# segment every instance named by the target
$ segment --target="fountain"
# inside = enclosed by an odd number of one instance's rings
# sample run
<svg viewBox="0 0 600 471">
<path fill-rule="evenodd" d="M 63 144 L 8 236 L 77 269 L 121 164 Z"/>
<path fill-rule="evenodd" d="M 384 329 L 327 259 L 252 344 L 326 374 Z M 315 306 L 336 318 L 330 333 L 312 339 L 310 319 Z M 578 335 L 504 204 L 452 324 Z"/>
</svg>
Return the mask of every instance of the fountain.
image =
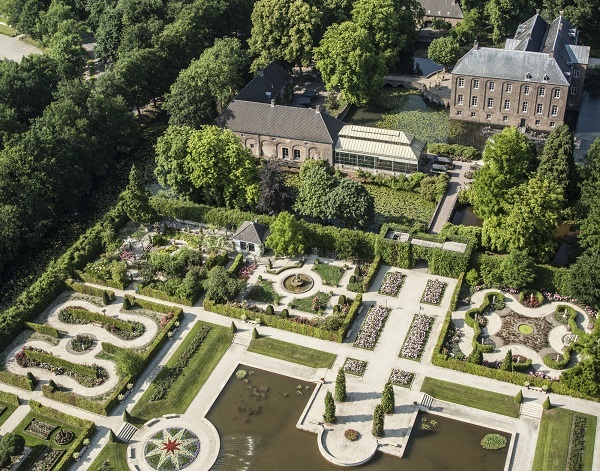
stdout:
<svg viewBox="0 0 600 471">
<path fill-rule="evenodd" d="M 288 291 L 297 294 L 304 293 L 308 291 L 313 287 L 314 283 L 313 278 L 309 276 L 304 274 L 297 273 L 286 277 L 283 281 L 283 287 Z"/>
</svg>

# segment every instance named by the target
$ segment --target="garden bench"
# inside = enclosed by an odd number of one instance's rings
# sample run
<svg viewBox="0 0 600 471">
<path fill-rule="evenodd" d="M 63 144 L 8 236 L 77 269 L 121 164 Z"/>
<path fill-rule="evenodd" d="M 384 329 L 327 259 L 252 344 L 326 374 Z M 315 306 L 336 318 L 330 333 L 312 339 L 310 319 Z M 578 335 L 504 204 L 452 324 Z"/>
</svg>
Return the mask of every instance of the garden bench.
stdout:
<svg viewBox="0 0 600 471">
<path fill-rule="evenodd" d="M 135 450 L 135 448 L 131 448 L 130 451 L 130 457 L 131 459 L 135 459 L 136 455 Z"/>
</svg>

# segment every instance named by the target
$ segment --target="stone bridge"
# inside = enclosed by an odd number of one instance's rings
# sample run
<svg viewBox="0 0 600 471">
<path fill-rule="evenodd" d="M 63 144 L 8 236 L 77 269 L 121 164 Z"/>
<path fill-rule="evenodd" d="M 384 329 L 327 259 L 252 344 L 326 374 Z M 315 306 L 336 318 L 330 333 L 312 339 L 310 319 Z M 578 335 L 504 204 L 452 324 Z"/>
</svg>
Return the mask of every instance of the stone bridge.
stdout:
<svg viewBox="0 0 600 471">
<path fill-rule="evenodd" d="M 451 80 L 449 74 L 445 74 L 441 72 L 435 72 L 426 77 L 420 76 L 396 74 L 388 74 L 383 77 L 383 82 L 384 86 L 391 86 L 395 88 L 400 86 L 404 88 L 420 90 L 422 96 L 432 102 L 440 105 L 448 107 L 450 103 L 451 92 L 450 87 Z"/>
</svg>

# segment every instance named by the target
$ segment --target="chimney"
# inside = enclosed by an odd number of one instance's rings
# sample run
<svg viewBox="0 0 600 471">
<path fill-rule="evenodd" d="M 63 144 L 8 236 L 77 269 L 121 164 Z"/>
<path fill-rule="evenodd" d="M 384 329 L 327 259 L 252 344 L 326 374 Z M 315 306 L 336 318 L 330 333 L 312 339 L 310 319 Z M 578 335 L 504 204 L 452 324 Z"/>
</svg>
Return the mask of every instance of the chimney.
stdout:
<svg viewBox="0 0 600 471">
<path fill-rule="evenodd" d="M 258 75 L 262 77 L 264 76 L 264 72 L 263 69 L 259 69 L 257 73 Z"/>
<path fill-rule="evenodd" d="M 321 112 L 320 109 L 320 105 L 317 105 L 315 109 L 316 113 L 320 113 Z"/>
<path fill-rule="evenodd" d="M 540 9 L 536 9 L 536 15 L 539 15 L 540 13 Z"/>
<path fill-rule="evenodd" d="M 563 11 L 561 11 L 563 10 L 559 11 L 559 17 L 562 17 L 563 15 Z"/>
<path fill-rule="evenodd" d="M 271 107 L 274 108 L 275 106 L 275 100 L 273 99 L 271 99 L 270 102 Z"/>
<path fill-rule="evenodd" d="M 479 50 L 479 45 L 477 40 L 475 40 L 473 45 L 473 49 L 478 50 Z"/>
</svg>

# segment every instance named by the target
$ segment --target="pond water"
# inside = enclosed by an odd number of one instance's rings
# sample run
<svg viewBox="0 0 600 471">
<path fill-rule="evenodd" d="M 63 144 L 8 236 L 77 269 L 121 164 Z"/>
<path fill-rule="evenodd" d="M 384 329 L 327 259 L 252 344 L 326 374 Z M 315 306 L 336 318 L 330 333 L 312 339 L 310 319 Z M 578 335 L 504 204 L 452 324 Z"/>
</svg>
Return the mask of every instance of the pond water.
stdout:
<svg viewBox="0 0 600 471">
<path fill-rule="evenodd" d="M 212 471 L 260 471 L 270 469 L 292 471 L 331 471 L 340 469 L 327 463 L 318 452 L 316 435 L 298 430 L 295 426 L 314 389 L 314 384 L 241 365 L 238 367 L 252 373 L 246 376 L 247 382 L 233 374 L 207 416 L 217 429 L 221 438 L 221 453 Z M 479 444 L 484 435 L 492 432 L 484 428 L 442 417 L 427 414 L 423 416 L 435 419 L 439 424 L 428 432 L 416 426 L 403 459 L 394 458 L 378 452 L 371 462 L 358 468 L 368 471 L 390 471 L 400 469 L 408 471 L 429 471 L 436 470 L 463 471 L 467 469 L 484 469 L 488 471 L 502 471 L 506 457 L 506 449 L 498 452 L 483 450 Z M 419 416 L 416 424 L 422 424 Z"/>
<path fill-rule="evenodd" d="M 424 76 L 426 77 L 431 74 L 437 71 L 443 70 L 443 66 L 434 62 L 427 58 L 414 57 L 414 70 L 416 75 L 420 76 Z"/>
<path fill-rule="evenodd" d="M 482 227 L 483 223 L 483 220 L 476 216 L 471 205 L 467 205 L 465 206 L 461 206 L 456 209 L 452 218 L 451 223 L 455 225 L 474 226 Z"/>
</svg>

